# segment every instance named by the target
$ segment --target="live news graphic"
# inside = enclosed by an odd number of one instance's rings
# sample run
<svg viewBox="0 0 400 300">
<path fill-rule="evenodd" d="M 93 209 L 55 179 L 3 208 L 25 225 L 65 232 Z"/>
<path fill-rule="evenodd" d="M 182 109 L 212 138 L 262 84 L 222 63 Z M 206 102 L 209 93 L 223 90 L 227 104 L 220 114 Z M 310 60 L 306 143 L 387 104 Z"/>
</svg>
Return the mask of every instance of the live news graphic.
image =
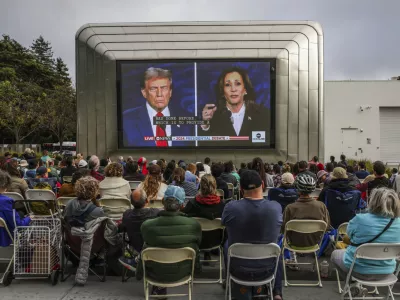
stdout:
<svg viewBox="0 0 400 300">
<path fill-rule="evenodd" d="M 249 61 L 244 60 L 232 61 L 221 60 L 203 61 L 186 61 L 118 62 L 117 73 L 119 77 L 118 93 L 119 97 L 119 148 L 164 148 L 195 147 L 202 148 L 213 147 L 270 148 L 274 146 L 273 113 L 274 106 L 272 73 L 275 61 L 271 60 Z"/>
</svg>

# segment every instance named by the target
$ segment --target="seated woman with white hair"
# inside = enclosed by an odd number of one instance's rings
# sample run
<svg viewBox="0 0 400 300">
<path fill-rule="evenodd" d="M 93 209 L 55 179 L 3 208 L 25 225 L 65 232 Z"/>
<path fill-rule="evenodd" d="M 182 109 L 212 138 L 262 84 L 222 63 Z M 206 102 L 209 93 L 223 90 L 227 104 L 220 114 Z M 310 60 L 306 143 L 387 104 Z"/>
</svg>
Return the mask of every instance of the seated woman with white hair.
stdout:
<svg viewBox="0 0 400 300">
<path fill-rule="evenodd" d="M 336 266 L 340 274 L 345 277 L 351 266 L 356 249 L 361 245 L 368 243 L 400 243 L 400 201 L 398 196 L 393 190 L 386 188 L 373 189 L 368 206 L 368 212 L 356 215 L 349 223 L 347 230 L 347 234 L 352 244 L 346 250 L 336 250 L 332 253 L 331 258 L 332 263 Z M 363 280 L 379 280 L 384 278 L 395 271 L 396 265 L 395 260 L 378 261 L 366 259 L 357 259 L 354 266 L 353 275 L 357 278 Z M 353 296 L 363 295 L 365 292 L 358 283 L 351 286 L 351 292 Z"/>
<path fill-rule="evenodd" d="M 123 198 L 130 199 L 131 193 L 129 182 L 123 179 L 123 166 L 119 163 L 110 163 L 105 169 L 105 180 L 101 181 L 99 185 L 101 198 Z"/>
</svg>

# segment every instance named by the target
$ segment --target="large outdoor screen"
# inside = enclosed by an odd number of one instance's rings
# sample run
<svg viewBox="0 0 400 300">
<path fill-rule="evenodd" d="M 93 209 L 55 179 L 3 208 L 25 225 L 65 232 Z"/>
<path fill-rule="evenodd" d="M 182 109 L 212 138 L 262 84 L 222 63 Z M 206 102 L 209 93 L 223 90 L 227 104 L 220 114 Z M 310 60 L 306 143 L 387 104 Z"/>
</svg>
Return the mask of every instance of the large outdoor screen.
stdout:
<svg viewBox="0 0 400 300">
<path fill-rule="evenodd" d="M 275 63 L 275 59 L 252 60 L 238 59 L 236 60 L 205 60 L 191 61 L 185 60 L 163 61 L 121 61 L 117 63 L 119 131 L 119 148 L 182 148 L 205 147 L 224 148 L 228 147 L 243 148 L 274 148 L 275 127 Z"/>
</svg>

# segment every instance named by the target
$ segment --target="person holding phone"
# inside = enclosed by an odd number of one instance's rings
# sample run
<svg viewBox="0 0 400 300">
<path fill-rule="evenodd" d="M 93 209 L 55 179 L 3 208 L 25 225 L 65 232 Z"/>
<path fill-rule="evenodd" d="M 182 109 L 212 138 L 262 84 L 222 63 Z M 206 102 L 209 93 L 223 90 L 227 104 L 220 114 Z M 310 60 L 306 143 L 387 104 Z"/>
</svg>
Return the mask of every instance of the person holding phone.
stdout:
<svg viewBox="0 0 400 300">
<path fill-rule="evenodd" d="M 267 135 L 270 129 L 270 112 L 263 106 L 255 103 L 256 95 L 250 79 L 246 71 L 239 67 L 233 67 L 223 70 L 218 79 L 215 89 L 217 100 L 217 104 L 206 104 L 202 111 L 202 119 L 210 124 L 200 126 L 199 134 L 209 136 L 249 136 L 249 141 L 239 141 L 241 146 L 244 143 L 252 143 L 252 131 L 263 132 L 264 142 L 268 140 Z"/>
</svg>

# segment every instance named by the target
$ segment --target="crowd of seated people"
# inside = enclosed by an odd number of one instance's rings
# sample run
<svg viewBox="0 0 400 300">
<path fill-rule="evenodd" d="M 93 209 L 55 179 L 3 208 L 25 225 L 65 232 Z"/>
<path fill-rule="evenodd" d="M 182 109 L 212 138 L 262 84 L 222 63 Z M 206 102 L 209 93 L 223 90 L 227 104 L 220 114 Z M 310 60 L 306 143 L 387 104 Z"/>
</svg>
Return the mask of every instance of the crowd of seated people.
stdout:
<svg viewBox="0 0 400 300">
<path fill-rule="evenodd" d="M 198 254 L 201 241 L 201 227 L 192 217 L 211 219 L 221 218 L 227 232 L 226 249 L 236 243 L 266 243 L 277 242 L 279 234 L 283 232 L 287 223 L 292 220 L 322 220 L 332 229 L 345 222 L 349 222 L 348 235 L 352 243 L 364 243 L 380 233 L 391 219 L 395 219 L 388 230 L 377 242 L 399 242 L 393 235 L 398 230 L 400 209 L 396 186 L 399 177 L 396 170 L 391 178 L 387 178 L 385 165 L 379 161 L 373 162 L 373 174 L 367 173 L 365 163 L 361 162 L 356 166 L 350 165 L 343 155 L 338 163 L 334 157 L 324 166 L 316 156 L 310 161 L 301 161 L 294 164 L 279 162 L 275 164 L 267 164 L 258 156 L 248 163 L 242 163 L 238 172 L 232 161 L 214 162 L 207 158 L 201 163 L 166 161 L 161 159 L 148 162 L 143 156 L 136 161 L 130 158 L 126 161 L 121 157 L 115 162 L 92 155 L 86 161 L 80 153 L 77 157 L 55 158 L 45 153 L 38 159 L 25 153 L 20 161 L 10 158 L 0 159 L 0 215 L 10 222 L 12 212 L 10 198 L 2 194 L 7 191 L 20 193 L 24 198 L 27 188 L 51 189 L 59 196 L 76 198 L 68 202 L 63 216 L 72 223 L 81 217 L 82 224 L 106 216 L 99 203 L 100 198 L 127 198 L 134 208 L 124 211 L 119 229 L 127 232 L 128 240 L 135 252 L 135 257 L 121 257 L 120 262 L 137 270 L 137 278 L 141 277 L 140 253 L 144 245 L 152 247 L 179 248 L 187 246 L 193 248 Z M 233 261 L 230 273 L 239 278 L 257 280 L 270 275 L 274 261 L 256 261 L 246 266 L 239 261 Z M 377 266 L 366 261 L 354 270 L 366 278 L 381 278 L 394 270 L 392 261 Z M 356 247 L 351 245 L 346 250 L 333 252 L 332 261 L 344 275 L 348 270 Z M 167 271 L 150 265 L 150 273 L 163 280 L 177 278 L 187 271 L 187 266 L 175 265 Z M 293 245 L 305 247 L 315 244 L 322 235 L 291 233 L 288 237 Z M 234 285 L 232 291 L 236 299 L 248 299 L 249 295 L 257 296 L 263 289 Z M 277 278 L 274 288 L 274 299 L 282 299 L 281 277 L 282 267 L 279 263 Z M 234 201 L 227 184 L 233 184 L 240 196 L 241 201 Z M 18 214 L 18 225 L 29 224 L 31 218 Z M 152 294 L 161 295 L 167 292 L 164 288 L 153 287 Z M 367 213 L 357 214 L 360 210 L 366 208 L 359 205 L 369 198 Z M 132 192 L 128 181 L 140 181 L 139 186 Z M 371 232 L 361 229 L 368 224 L 377 224 Z M 0 241 L 6 241 L 4 231 L 0 230 Z M 321 189 L 317 197 L 311 195 L 317 188 Z M 65 182 L 62 178 L 72 176 L 72 182 Z M 223 190 L 223 196 L 218 195 L 217 189 Z M 205 260 L 210 259 L 210 253 L 205 253 Z M 14 229 L 14 223 L 9 223 L 9 227 Z M 164 239 L 165 231 L 170 238 Z"/>
</svg>

